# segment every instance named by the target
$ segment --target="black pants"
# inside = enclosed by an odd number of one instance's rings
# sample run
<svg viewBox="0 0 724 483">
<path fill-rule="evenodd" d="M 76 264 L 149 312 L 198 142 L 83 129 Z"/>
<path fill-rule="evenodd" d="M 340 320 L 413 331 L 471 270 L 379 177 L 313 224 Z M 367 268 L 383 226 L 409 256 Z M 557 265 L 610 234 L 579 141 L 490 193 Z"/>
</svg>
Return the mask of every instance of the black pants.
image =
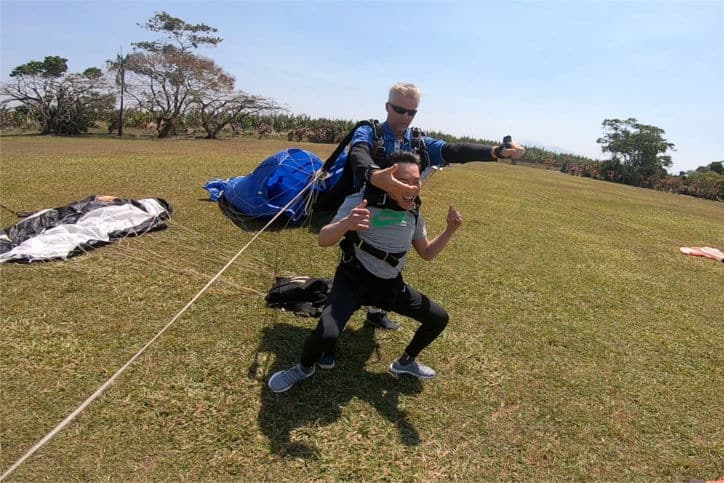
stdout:
<svg viewBox="0 0 724 483">
<path fill-rule="evenodd" d="M 405 351 L 410 357 L 415 357 L 436 338 L 446 327 L 449 317 L 444 309 L 426 296 L 404 282 L 401 274 L 392 280 L 379 278 L 370 273 L 354 258 L 348 262 L 341 262 L 337 268 L 333 282 L 332 289 L 315 330 L 308 336 L 304 344 L 300 363 L 307 368 L 314 365 L 323 352 L 334 353 L 336 342 L 353 313 L 363 305 L 375 306 L 416 320 L 421 323 Z"/>
</svg>

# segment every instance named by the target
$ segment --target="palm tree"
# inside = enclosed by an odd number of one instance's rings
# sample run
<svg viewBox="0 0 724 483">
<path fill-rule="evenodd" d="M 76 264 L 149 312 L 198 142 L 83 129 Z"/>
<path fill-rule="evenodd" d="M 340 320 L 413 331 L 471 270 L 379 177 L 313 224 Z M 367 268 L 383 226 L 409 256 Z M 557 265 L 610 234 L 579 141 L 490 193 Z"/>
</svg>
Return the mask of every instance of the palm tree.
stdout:
<svg viewBox="0 0 724 483">
<path fill-rule="evenodd" d="M 123 55 L 121 49 L 121 53 L 117 55 L 115 60 L 106 60 L 110 71 L 115 71 L 116 75 L 115 79 L 116 85 L 120 85 L 120 104 L 118 124 L 118 136 L 123 136 L 123 123 L 124 101 L 124 94 L 126 89 L 125 84 L 126 62 L 128 61 L 129 55 Z"/>
</svg>

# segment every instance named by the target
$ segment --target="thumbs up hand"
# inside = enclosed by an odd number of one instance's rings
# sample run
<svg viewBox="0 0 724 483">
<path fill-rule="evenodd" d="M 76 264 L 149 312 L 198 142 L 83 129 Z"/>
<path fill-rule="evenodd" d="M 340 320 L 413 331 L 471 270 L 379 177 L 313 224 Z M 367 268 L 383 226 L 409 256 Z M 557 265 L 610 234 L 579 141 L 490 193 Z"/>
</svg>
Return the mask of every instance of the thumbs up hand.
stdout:
<svg viewBox="0 0 724 483">
<path fill-rule="evenodd" d="M 370 229 L 370 219 L 371 215 L 369 210 L 367 208 L 367 200 L 364 198 L 360 204 L 351 210 L 350 214 L 346 217 L 347 221 L 347 228 L 354 231 Z"/>
<path fill-rule="evenodd" d="M 447 216 L 447 225 L 448 229 L 454 231 L 458 229 L 463 224 L 463 220 L 461 214 L 450 204 Z"/>
</svg>

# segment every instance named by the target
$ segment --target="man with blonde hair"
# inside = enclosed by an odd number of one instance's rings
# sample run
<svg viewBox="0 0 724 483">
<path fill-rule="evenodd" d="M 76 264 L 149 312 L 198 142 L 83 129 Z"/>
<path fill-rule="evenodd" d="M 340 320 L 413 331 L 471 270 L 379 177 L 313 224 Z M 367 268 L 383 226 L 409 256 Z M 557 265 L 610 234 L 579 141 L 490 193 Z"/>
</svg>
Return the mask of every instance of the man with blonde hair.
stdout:
<svg viewBox="0 0 724 483">
<path fill-rule="evenodd" d="M 396 83 L 390 88 L 389 93 L 389 98 L 399 95 L 415 99 L 419 102 L 421 97 L 421 92 L 419 88 L 413 84 L 407 83 Z"/>
</svg>

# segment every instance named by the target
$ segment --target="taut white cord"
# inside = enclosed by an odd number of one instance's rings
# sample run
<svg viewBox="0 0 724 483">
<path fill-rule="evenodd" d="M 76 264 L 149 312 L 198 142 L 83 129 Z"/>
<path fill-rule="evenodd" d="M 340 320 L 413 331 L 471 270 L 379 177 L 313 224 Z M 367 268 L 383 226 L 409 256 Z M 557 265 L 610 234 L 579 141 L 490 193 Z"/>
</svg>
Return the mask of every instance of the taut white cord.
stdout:
<svg viewBox="0 0 724 483">
<path fill-rule="evenodd" d="M 0 476 L 0 483 L 11 474 L 28 458 L 44 445 L 73 420 L 107 389 L 122 373 L 182 315 L 228 268 L 277 218 L 316 182 L 321 172 L 317 171 L 312 177 L 309 183 L 290 201 L 258 232 L 229 260 L 226 264 L 165 326 L 115 373 L 77 408 L 29 450 Z"/>
</svg>

